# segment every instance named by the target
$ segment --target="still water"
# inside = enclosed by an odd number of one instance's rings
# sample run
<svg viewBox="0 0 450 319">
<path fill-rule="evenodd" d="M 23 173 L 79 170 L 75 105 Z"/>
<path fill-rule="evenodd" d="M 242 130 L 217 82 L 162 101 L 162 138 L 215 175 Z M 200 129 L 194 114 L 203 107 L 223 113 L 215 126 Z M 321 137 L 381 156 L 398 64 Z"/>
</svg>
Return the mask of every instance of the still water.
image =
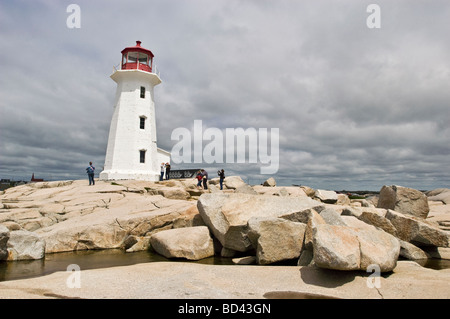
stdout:
<svg viewBox="0 0 450 319">
<path fill-rule="evenodd" d="M 108 250 L 92 250 L 61 253 L 47 254 L 44 259 L 29 261 L 0 261 L 0 281 L 12 280 L 28 278 L 46 275 L 58 271 L 66 271 L 68 266 L 72 264 L 78 265 L 81 270 L 104 268 L 137 264 L 142 263 L 167 261 L 174 262 L 178 261 L 166 258 L 156 253 L 149 251 L 145 251 L 130 253 L 126 253 L 122 250 L 118 249 L 110 249 Z M 433 259 L 430 259 L 419 262 L 423 267 L 431 268 L 437 270 L 450 268 L 450 260 Z M 215 256 L 192 262 L 196 263 L 218 265 L 232 265 L 231 258 L 224 258 Z M 187 262 L 184 259 L 180 261 Z"/>
<path fill-rule="evenodd" d="M 27 261 L 0 261 L 0 281 L 20 279 L 35 277 L 45 275 L 59 271 L 66 271 L 69 265 L 75 264 L 79 266 L 81 270 L 104 268 L 130 265 L 142 263 L 168 261 L 177 262 L 172 259 L 168 259 L 160 255 L 150 251 L 143 251 L 131 253 L 127 253 L 120 249 L 109 249 L 107 250 L 92 250 L 47 254 L 44 259 Z M 194 262 L 205 264 L 232 264 L 231 258 L 211 257 Z"/>
</svg>

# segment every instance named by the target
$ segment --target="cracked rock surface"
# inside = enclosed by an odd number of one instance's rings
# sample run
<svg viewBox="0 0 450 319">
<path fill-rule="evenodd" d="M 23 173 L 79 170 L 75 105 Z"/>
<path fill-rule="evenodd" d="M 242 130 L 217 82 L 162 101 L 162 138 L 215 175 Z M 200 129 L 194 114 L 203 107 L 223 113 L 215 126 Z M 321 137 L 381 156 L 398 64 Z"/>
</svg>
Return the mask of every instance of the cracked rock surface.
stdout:
<svg viewBox="0 0 450 319">
<path fill-rule="evenodd" d="M 20 229 L 34 232 L 46 241 L 46 253 L 91 249 L 105 249 L 122 247 L 130 236 L 136 237 L 136 242 L 162 229 L 172 228 L 174 221 L 189 219 L 193 216 L 190 210 L 197 203 L 189 200 L 190 195 L 180 183 L 170 182 L 157 183 L 141 181 L 97 181 L 94 186 L 89 186 L 85 180 L 70 181 L 34 183 L 12 188 L 5 191 L 1 198 L 3 206 L 0 210 L 0 223 L 10 229 Z"/>
</svg>

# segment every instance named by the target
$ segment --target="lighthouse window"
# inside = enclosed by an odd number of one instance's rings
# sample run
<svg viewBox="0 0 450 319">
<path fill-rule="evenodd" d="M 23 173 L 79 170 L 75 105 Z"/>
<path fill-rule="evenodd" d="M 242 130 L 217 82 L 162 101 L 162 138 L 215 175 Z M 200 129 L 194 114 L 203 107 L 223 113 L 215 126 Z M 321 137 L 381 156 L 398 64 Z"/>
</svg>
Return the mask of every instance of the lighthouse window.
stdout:
<svg viewBox="0 0 450 319">
<path fill-rule="evenodd" d="M 138 151 L 140 152 L 140 163 L 145 163 L 145 156 L 146 152 L 147 151 L 143 150 Z"/>
<path fill-rule="evenodd" d="M 141 98 L 145 98 L 145 87 L 141 86 L 140 89 L 140 96 Z"/>
<path fill-rule="evenodd" d="M 145 129 L 145 122 L 146 118 L 144 117 L 140 117 L 140 129 Z"/>
<path fill-rule="evenodd" d="M 131 53 L 128 53 L 128 63 L 136 63 L 137 61 L 137 54 L 133 52 L 129 52 Z"/>
<path fill-rule="evenodd" d="M 144 64 L 148 65 L 146 64 L 148 64 L 147 60 L 148 62 L 148 55 L 141 53 L 139 53 L 138 60 L 139 58 L 139 63 Z"/>
</svg>

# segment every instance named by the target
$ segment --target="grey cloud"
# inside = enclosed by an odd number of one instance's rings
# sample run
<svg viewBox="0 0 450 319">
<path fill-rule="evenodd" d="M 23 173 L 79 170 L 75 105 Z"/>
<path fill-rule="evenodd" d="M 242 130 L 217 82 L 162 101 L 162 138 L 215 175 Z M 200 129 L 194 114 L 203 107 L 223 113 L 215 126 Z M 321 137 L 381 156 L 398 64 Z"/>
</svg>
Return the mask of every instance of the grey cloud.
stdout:
<svg viewBox="0 0 450 319">
<path fill-rule="evenodd" d="M 120 62 L 120 50 L 138 40 L 155 54 L 155 60 L 164 82 L 155 88 L 158 146 L 170 150 L 175 142 L 170 140 L 171 132 L 178 127 L 191 128 L 194 120 L 202 119 L 205 126 L 223 128 L 230 127 L 280 128 L 280 169 L 275 177 L 285 184 L 306 184 L 328 188 L 356 187 L 378 189 L 383 185 L 395 182 L 421 188 L 448 187 L 450 176 L 444 169 L 450 154 L 449 116 L 450 44 L 447 34 L 450 5 L 445 1 L 377 1 L 382 10 L 382 28 L 374 31 L 365 26 L 369 1 L 160 1 L 78 1 L 82 11 L 82 27 L 78 31 L 66 28 L 66 4 L 37 1 L 31 5 L 23 3 L 2 3 L 0 37 L 4 46 L 0 55 L 3 71 L 0 77 L 0 174 L 20 170 L 40 172 L 55 176 L 84 178 L 82 169 L 89 158 L 102 166 L 114 100 L 115 84 L 109 77 L 113 66 Z M 228 174 L 239 174 L 252 183 L 261 183 L 267 176 L 260 176 L 258 164 L 204 164 L 211 169 L 225 167 Z M 18 26 L 17 20 L 28 21 Z M 179 166 L 199 166 L 193 163 Z"/>
</svg>

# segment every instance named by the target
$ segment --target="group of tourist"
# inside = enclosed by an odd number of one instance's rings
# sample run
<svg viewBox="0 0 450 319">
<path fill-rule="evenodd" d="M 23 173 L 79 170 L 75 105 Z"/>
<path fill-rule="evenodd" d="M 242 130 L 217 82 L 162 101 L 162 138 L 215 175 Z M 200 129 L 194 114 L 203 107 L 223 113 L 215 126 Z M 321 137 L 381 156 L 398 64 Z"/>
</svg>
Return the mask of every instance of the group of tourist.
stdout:
<svg viewBox="0 0 450 319">
<path fill-rule="evenodd" d="M 196 178 L 198 182 L 197 184 L 197 188 L 202 189 L 202 188 L 206 190 L 208 189 L 207 183 L 208 179 L 208 173 L 203 169 L 202 169 L 197 172 Z M 225 174 L 223 169 L 218 171 L 219 181 L 220 185 L 220 189 L 223 190 L 223 182 L 225 178 Z"/>
<path fill-rule="evenodd" d="M 196 178 L 198 182 L 197 185 L 198 188 L 207 190 L 208 188 L 207 181 L 208 183 L 208 174 L 203 168 L 197 172 Z M 165 179 L 168 180 L 170 172 L 170 165 L 167 161 L 167 163 L 161 163 L 161 170 L 160 181 L 164 180 L 164 173 L 165 175 Z M 89 185 L 95 185 L 94 176 L 95 168 L 91 162 L 89 162 L 89 166 L 86 169 L 89 179 Z M 218 171 L 220 187 L 221 190 L 223 190 L 223 184 L 225 177 L 224 168 Z"/>
<path fill-rule="evenodd" d="M 170 173 L 170 169 L 171 167 L 169 163 L 168 162 L 166 163 L 161 163 L 161 167 L 160 165 L 161 170 L 160 181 L 163 181 L 164 179 L 164 172 L 165 174 L 165 179 L 168 180 L 169 178 Z"/>
</svg>

